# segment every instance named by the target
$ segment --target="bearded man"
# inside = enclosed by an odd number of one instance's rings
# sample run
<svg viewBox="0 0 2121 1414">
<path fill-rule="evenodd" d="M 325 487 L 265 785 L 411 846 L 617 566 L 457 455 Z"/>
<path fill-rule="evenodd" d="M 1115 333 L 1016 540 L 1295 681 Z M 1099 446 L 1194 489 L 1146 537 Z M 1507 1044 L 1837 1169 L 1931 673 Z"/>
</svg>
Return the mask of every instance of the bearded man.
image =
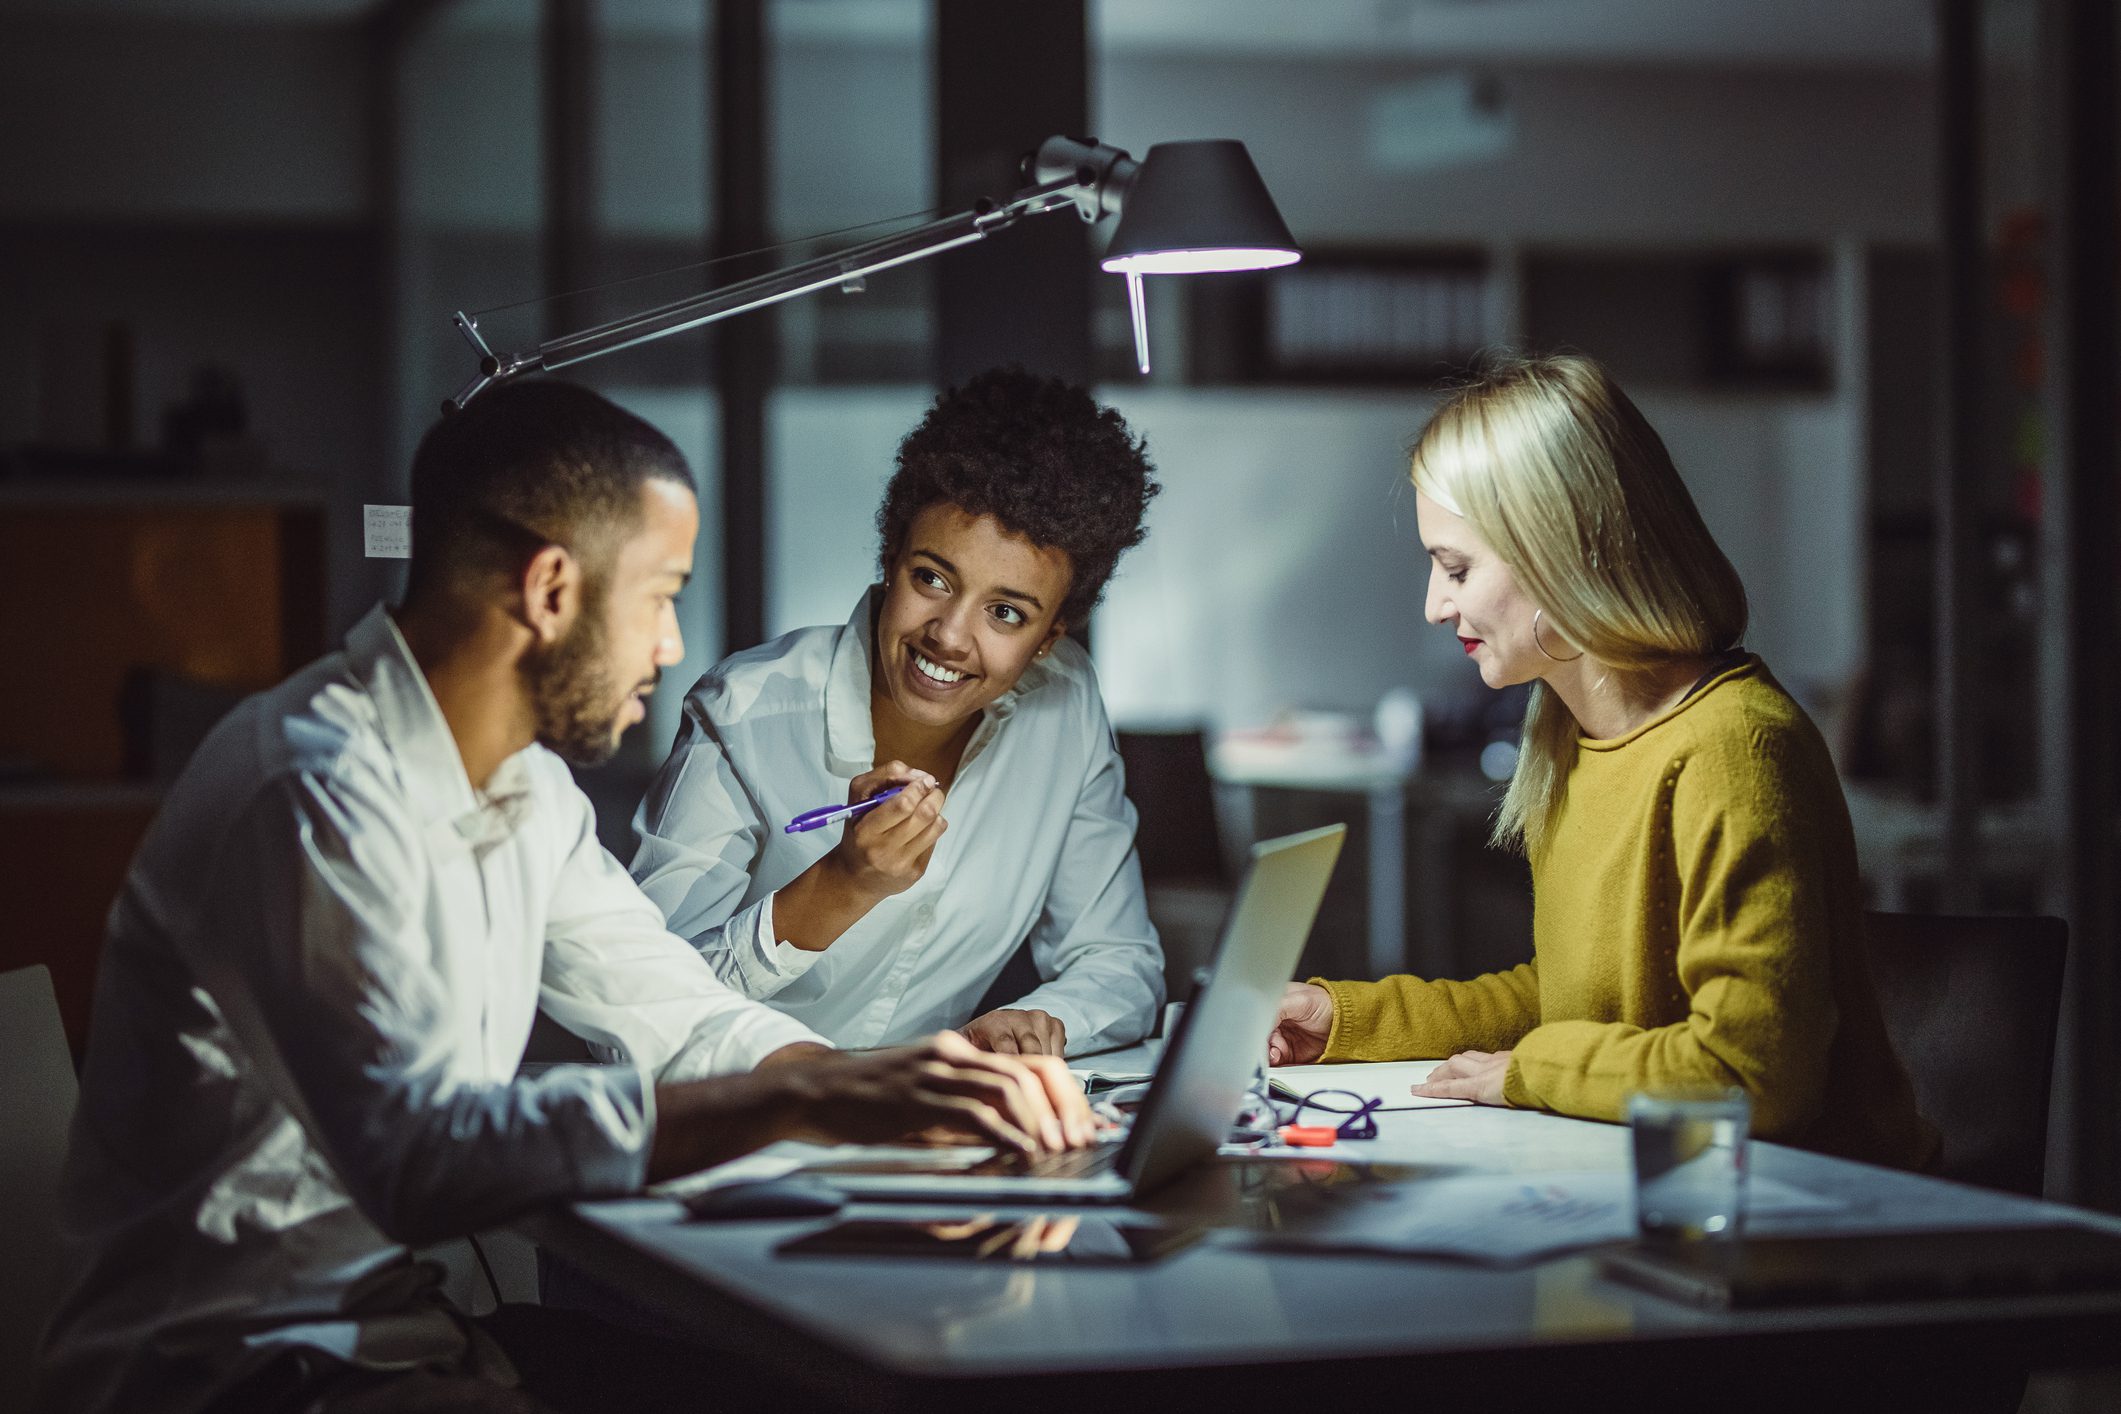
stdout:
<svg viewBox="0 0 2121 1414">
<path fill-rule="evenodd" d="M 698 508 L 686 464 L 665 436 L 592 392 L 558 382 L 498 388 L 428 432 L 412 465 L 414 548 L 403 605 L 370 611 L 338 651 L 239 706 L 213 732 L 169 794 L 112 910 L 64 1184 L 63 1215 L 74 1274 L 46 1342 L 45 1398 L 56 1407 L 101 1411 L 654 1406 L 657 1371 L 671 1397 L 699 1394 L 644 1337 L 553 1310 L 475 1321 L 450 1306 L 409 1248 L 490 1227 L 546 1203 L 623 1194 L 788 1136 L 857 1141 L 942 1131 L 1032 1152 L 1089 1142 L 1090 1116 L 1059 1062 L 983 1054 L 955 1034 L 858 1058 L 830 1051 L 802 1024 L 727 989 L 597 842 L 592 811 L 567 769 L 608 759 L 663 670 L 683 655 L 673 601 L 691 572 Z M 621 1062 L 517 1073 L 538 1007 Z"/>
</svg>

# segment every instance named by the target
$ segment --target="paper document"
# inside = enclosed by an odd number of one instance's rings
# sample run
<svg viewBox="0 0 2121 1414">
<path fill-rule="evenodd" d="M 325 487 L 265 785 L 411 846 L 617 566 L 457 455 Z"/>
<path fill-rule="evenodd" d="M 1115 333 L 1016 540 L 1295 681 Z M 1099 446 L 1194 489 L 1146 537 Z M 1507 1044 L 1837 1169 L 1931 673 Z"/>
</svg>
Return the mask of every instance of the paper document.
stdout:
<svg viewBox="0 0 2121 1414">
<path fill-rule="evenodd" d="M 1087 1092 L 1095 1093 L 1116 1087 L 1149 1081 L 1153 1075 L 1153 1071 L 1126 1069 L 1097 1069 L 1072 1066 L 1070 1072 Z"/>
<path fill-rule="evenodd" d="M 1438 1059 L 1394 1062 L 1325 1064 L 1271 1067 L 1267 1074 L 1276 1099 L 1294 1100 L 1318 1090 L 1347 1089 L 1366 1098 L 1381 1097 L 1387 1110 L 1464 1106 L 1471 1101 L 1411 1096 L 1410 1087 L 1426 1080 L 1431 1070 L 1441 1063 Z"/>
<path fill-rule="evenodd" d="M 1633 1239 L 1636 1229 L 1631 1174 L 1623 1170 L 1518 1174 L 1458 1174 L 1383 1184 L 1355 1184 L 1306 1190 L 1301 1204 L 1282 1198 L 1281 1229 L 1257 1239 L 1268 1245 L 1320 1250 L 1363 1251 L 1442 1256 L 1504 1265 L 1542 1259 L 1582 1248 Z M 1841 1204 L 1781 1181 L 1753 1176 L 1748 1184 L 1748 1217 L 1778 1217 L 1836 1211 Z"/>
</svg>

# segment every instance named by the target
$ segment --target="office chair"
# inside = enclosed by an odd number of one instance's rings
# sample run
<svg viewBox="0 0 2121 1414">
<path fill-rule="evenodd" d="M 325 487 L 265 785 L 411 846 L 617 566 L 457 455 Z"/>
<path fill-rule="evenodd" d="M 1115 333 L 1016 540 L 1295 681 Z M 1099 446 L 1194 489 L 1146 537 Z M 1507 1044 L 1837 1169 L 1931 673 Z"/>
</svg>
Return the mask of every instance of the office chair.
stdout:
<svg viewBox="0 0 2121 1414">
<path fill-rule="evenodd" d="M 58 1207 L 61 1168 L 79 1087 L 48 968 L 37 965 L 0 973 L 0 1036 L 6 1036 L 11 1054 L 0 1070 L 0 1209 L 10 1226 L 8 1276 L 0 1282 L 0 1408 L 28 1409 L 36 1344 L 57 1300 L 59 1244 Z"/>
<path fill-rule="evenodd" d="M 2043 1182 L 2053 1061 L 2068 929 L 2060 918 L 2016 916 L 1949 916 L 1873 913 L 1866 915 L 1865 949 L 1889 1037 L 1912 1080 L 1918 1108 L 1943 1134 L 1942 1177 L 2039 1197 Z"/>
<path fill-rule="evenodd" d="M 1207 962 L 1232 896 L 1218 827 L 1204 731 L 1197 727 L 1175 730 L 1122 730 L 1115 733 L 1126 776 L 1127 793 L 1139 816 L 1137 842 L 1148 908 L 1164 951 L 1167 998 L 1175 1002 L 1188 1001 L 1197 971 Z"/>
<path fill-rule="evenodd" d="M 1198 728 L 1150 731 L 1122 730 L 1116 732 L 1128 796 L 1138 816 L 1136 845 L 1143 875 L 1147 907 L 1162 947 L 1167 1001 L 1188 1001 L 1196 971 L 1207 962 L 1231 897 L 1217 824 L 1204 732 Z M 1017 949 L 974 1010 L 974 1016 L 1007 1004 L 1038 986 L 1040 980 L 1026 943 Z"/>
</svg>

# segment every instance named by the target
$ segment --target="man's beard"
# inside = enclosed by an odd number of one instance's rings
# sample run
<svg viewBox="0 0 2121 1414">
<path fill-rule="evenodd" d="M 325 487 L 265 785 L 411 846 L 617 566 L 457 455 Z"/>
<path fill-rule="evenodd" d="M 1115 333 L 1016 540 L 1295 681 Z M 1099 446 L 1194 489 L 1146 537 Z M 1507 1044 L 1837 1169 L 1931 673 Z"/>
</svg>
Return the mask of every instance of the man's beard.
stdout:
<svg viewBox="0 0 2121 1414">
<path fill-rule="evenodd" d="M 616 753 L 620 734 L 617 720 L 631 694 L 620 692 L 604 659 L 605 637 L 601 622 L 601 596 L 593 596 L 598 602 L 586 602 L 574 628 L 551 648 L 526 660 L 524 672 L 535 719 L 536 741 L 578 766 L 599 766 Z"/>
</svg>

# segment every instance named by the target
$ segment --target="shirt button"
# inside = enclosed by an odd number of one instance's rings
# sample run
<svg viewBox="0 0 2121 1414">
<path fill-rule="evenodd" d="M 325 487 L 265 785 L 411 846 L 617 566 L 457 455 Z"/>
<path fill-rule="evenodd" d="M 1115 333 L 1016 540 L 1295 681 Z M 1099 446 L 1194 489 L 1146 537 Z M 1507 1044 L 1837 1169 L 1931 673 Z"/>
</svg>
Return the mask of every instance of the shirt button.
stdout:
<svg viewBox="0 0 2121 1414">
<path fill-rule="evenodd" d="M 934 914 L 933 906 L 924 904 L 914 913 L 914 921 L 919 925 L 925 927 L 932 922 Z"/>
</svg>

